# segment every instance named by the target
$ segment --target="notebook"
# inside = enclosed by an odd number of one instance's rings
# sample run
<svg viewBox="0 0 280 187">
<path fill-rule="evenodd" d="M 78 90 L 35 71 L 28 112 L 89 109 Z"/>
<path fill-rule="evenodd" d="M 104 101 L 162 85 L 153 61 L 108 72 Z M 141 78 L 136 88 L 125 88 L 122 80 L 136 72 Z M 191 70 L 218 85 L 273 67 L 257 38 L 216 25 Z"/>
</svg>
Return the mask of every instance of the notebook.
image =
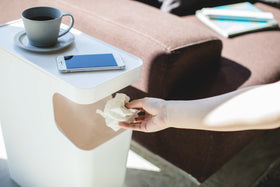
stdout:
<svg viewBox="0 0 280 187">
<path fill-rule="evenodd" d="M 271 19 L 258 21 L 254 20 L 255 21 L 243 19 L 239 19 L 235 20 L 229 18 L 227 19 L 223 19 L 211 18 L 203 13 L 203 9 L 201 10 L 196 11 L 196 17 L 205 24 L 211 28 L 218 33 L 227 38 L 249 32 L 261 30 L 272 28 L 276 28 L 278 27 L 278 23 L 275 19 Z M 257 8 L 252 4 L 248 2 L 244 2 L 242 3 L 238 3 L 229 5 L 225 5 L 212 8 L 208 8 L 206 9 L 223 10 L 230 10 L 227 12 L 231 12 L 234 10 L 248 12 L 264 13 L 264 12 Z"/>
</svg>

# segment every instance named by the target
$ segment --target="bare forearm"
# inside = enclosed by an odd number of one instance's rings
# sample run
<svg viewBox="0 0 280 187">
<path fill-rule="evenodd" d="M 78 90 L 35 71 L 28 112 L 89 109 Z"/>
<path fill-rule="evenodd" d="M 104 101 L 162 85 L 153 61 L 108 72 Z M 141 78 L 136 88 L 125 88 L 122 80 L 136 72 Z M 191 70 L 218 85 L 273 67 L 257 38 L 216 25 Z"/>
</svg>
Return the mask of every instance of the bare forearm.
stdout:
<svg viewBox="0 0 280 187">
<path fill-rule="evenodd" d="M 167 101 L 167 122 L 168 126 L 179 128 L 224 131 L 232 131 L 254 129 L 267 129 L 280 127 L 280 82 L 272 84 L 248 88 L 222 95 L 205 99 L 189 101 Z"/>
</svg>

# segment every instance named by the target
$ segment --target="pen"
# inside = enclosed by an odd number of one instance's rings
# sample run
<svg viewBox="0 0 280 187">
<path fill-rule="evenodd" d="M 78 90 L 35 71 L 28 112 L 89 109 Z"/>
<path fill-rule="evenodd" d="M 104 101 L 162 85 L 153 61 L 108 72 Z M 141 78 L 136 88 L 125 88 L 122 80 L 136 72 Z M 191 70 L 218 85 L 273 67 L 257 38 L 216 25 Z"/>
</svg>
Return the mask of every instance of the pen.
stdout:
<svg viewBox="0 0 280 187">
<path fill-rule="evenodd" d="M 252 21 L 268 21 L 274 19 L 274 17 L 272 13 L 268 12 L 258 12 L 254 11 L 238 10 L 229 10 L 219 9 L 207 8 L 203 8 L 201 11 L 204 15 L 209 17 L 213 19 L 226 19 L 233 20 Z"/>
</svg>

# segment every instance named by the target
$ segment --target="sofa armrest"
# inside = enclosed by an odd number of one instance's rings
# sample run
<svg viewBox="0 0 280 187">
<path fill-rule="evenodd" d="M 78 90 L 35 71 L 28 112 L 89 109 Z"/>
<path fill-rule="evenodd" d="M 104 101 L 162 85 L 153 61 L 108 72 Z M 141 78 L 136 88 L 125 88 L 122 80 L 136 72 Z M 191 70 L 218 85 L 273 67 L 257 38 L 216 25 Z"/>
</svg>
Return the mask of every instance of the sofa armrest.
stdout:
<svg viewBox="0 0 280 187">
<path fill-rule="evenodd" d="M 136 1 L 124 0 L 95 0 L 94 3 L 88 0 L 79 1 L 71 0 L 53 2 L 54 6 L 61 8 L 63 11 L 70 12 L 75 18 L 75 27 L 84 32 L 132 54 L 143 60 L 143 66 L 141 79 L 133 85 L 134 87 L 150 96 L 166 98 L 175 83 L 191 73 L 210 66 L 214 66 L 218 64 L 221 52 L 222 44 L 220 40 L 212 35 L 206 28 L 192 21 L 184 20 L 177 16 L 162 12 L 155 8 Z"/>
</svg>

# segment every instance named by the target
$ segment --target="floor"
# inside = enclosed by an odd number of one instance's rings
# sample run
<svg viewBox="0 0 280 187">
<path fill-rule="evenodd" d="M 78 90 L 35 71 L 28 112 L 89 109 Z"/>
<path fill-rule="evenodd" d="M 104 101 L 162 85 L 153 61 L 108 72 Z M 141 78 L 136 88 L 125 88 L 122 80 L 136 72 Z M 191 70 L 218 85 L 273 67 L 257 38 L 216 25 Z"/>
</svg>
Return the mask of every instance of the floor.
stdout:
<svg viewBox="0 0 280 187">
<path fill-rule="evenodd" d="M 222 186 L 233 187 L 235 186 L 242 187 L 252 186 L 255 182 L 264 172 L 273 161 L 280 157 L 280 129 L 276 130 L 271 130 L 262 135 L 246 147 L 243 150 L 216 173 L 203 183 L 199 184 L 194 178 L 156 155 L 153 154 L 136 143 L 132 142 L 128 157 L 126 177 L 124 187 L 199 187 L 197 186 L 206 187 L 224 187 Z M 0 187 L 18 187 L 18 185 L 9 178 L 9 174 L 7 162 L 7 157 L 0 127 Z"/>
<path fill-rule="evenodd" d="M 163 187 L 174 186 L 171 184 L 176 184 L 175 186 L 181 187 L 190 186 L 197 186 L 198 182 L 190 176 L 176 167 L 170 164 L 164 160 L 146 150 L 136 143 L 132 141 L 131 148 L 128 154 L 127 169 L 125 182 L 124 187 L 148 187 L 152 186 L 159 187 Z M 1 125 L 0 128 L 0 187 L 19 187 L 19 185 L 17 184 L 10 178 L 5 147 L 2 134 Z"/>
</svg>

